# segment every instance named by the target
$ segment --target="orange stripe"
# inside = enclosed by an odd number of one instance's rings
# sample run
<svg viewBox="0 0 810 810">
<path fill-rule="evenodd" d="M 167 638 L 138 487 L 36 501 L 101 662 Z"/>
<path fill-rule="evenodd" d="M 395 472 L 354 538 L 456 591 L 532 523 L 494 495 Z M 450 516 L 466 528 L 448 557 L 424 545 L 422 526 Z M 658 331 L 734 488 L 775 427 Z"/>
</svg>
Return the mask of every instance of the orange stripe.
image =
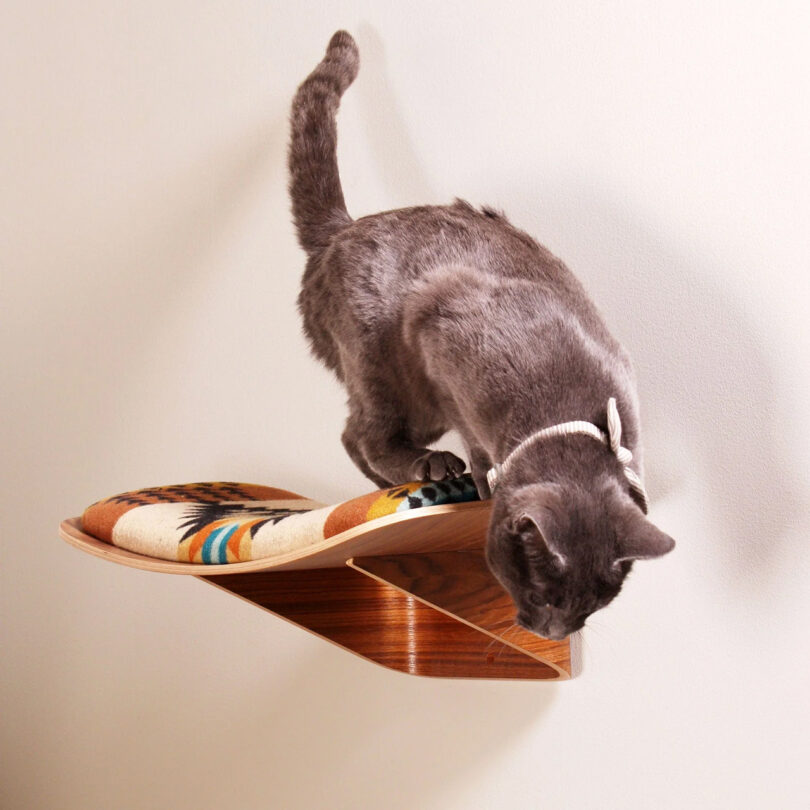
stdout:
<svg viewBox="0 0 810 810">
<path fill-rule="evenodd" d="M 195 534 L 188 546 L 188 558 L 189 562 L 195 562 L 195 558 L 197 554 L 201 549 L 205 542 L 213 531 L 230 522 L 226 520 L 219 520 L 211 523 L 202 530 Z"/>
<path fill-rule="evenodd" d="M 337 505 L 327 516 L 324 526 L 324 538 L 329 538 L 346 530 L 365 522 L 367 513 L 371 507 L 385 491 L 377 491 L 355 498 Z"/>
<path fill-rule="evenodd" d="M 262 521 L 256 520 L 252 520 L 241 525 L 228 540 L 226 548 L 228 553 L 233 557 L 234 561 L 241 561 L 240 550 L 240 545 L 243 537 L 250 529 Z"/>
<path fill-rule="evenodd" d="M 108 543 L 112 544 L 112 535 L 114 527 L 119 518 L 129 511 L 143 504 L 134 503 L 114 502 L 105 500 L 89 506 L 82 515 L 81 526 L 84 532 Z"/>
</svg>

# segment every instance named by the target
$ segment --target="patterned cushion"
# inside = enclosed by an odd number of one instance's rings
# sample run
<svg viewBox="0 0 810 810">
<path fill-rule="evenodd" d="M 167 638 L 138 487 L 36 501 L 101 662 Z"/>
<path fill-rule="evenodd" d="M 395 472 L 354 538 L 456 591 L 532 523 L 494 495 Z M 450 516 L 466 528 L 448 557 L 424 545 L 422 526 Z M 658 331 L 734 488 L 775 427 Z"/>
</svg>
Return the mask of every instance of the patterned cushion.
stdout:
<svg viewBox="0 0 810 810">
<path fill-rule="evenodd" d="M 223 564 L 270 557 L 306 547 L 358 525 L 389 514 L 430 505 L 478 500 L 476 489 L 469 474 L 452 481 L 424 483 L 408 483 L 329 506 L 282 489 L 242 483 L 214 482 L 158 487 L 123 493 L 98 502 L 87 508 L 82 517 L 82 531 L 99 539 L 136 553 L 169 560 L 207 564 Z"/>
</svg>

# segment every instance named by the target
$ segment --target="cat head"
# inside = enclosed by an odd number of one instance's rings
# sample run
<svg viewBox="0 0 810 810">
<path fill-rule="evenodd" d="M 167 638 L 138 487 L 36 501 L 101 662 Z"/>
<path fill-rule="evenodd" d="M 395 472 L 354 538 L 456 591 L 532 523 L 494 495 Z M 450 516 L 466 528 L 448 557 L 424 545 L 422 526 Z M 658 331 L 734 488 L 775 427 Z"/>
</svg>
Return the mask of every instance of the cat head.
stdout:
<svg viewBox="0 0 810 810">
<path fill-rule="evenodd" d="M 492 571 L 515 601 L 519 625 L 544 637 L 559 640 L 580 629 L 593 612 L 607 605 L 619 592 L 634 561 L 662 556 L 674 548 L 674 541 L 648 521 L 639 508 L 612 478 L 588 490 L 549 483 L 527 485 L 501 493 L 495 499 L 487 544 L 487 560 Z"/>
</svg>

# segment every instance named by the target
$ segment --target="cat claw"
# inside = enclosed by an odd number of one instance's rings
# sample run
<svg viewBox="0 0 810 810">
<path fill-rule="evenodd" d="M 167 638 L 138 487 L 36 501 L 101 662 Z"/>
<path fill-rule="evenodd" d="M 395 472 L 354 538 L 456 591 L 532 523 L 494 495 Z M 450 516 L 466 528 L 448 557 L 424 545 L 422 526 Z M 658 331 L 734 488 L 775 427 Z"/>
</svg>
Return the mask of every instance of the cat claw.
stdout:
<svg viewBox="0 0 810 810">
<path fill-rule="evenodd" d="M 466 465 L 464 461 L 449 451 L 431 451 L 416 460 L 411 469 L 413 480 L 422 481 L 439 481 L 456 478 L 464 472 Z"/>
</svg>

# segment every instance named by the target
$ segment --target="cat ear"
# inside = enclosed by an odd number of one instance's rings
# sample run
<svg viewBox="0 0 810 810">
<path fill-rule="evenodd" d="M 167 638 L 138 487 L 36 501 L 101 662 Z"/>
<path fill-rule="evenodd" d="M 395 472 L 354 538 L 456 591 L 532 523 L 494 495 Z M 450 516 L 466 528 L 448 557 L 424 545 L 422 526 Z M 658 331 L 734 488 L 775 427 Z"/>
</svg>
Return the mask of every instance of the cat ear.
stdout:
<svg viewBox="0 0 810 810">
<path fill-rule="evenodd" d="M 533 540 L 538 546 L 542 546 L 546 550 L 553 561 L 560 569 L 566 568 L 568 564 L 567 557 L 560 552 L 549 539 L 549 533 L 541 528 L 542 518 L 538 520 L 536 517 L 528 513 L 523 513 L 517 519 L 515 523 L 517 531 L 524 535 L 530 534 Z"/>
<path fill-rule="evenodd" d="M 663 556 L 673 550 L 676 542 L 668 535 L 660 530 L 645 518 L 636 513 L 635 517 L 627 523 L 624 536 L 619 540 L 619 556 L 613 563 L 614 567 L 618 568 L 620 563 L 626 561 L 652 559 Z"/>
</svg>

